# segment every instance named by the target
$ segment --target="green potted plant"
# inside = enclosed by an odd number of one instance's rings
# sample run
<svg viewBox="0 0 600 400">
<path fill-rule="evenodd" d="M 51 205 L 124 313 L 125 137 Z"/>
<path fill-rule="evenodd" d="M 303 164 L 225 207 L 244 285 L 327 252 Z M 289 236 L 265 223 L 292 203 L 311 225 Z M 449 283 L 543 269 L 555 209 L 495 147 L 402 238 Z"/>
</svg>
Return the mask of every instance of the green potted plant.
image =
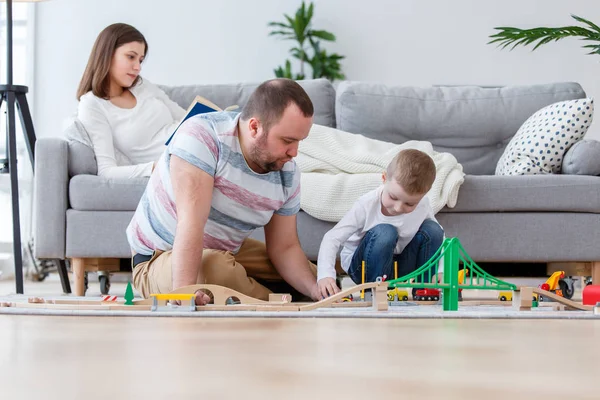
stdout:
<svg viewBox="0 0 600 400">
<path fill-rule="evenodd" d="M 274 70 L 276 77 L 280 77 L 298 80 L 304 79 L 307 75 L 305 68 L 306 63 L 311 66 L 313 79 L 320 78 L 326 78 L 332 81 L 339 79 L 346 79 L 339 61 L 345 57 L 335 53 L 328 54 L 326 50 L 321 47 L 320 40 L 333 42 L 337 39 L 334 34 L 324 30 L 312 30 L 311 22 L 314 11 L 314 6 L 311 2 L 307 8 L 304 1 L 293 17 L 284 14 L 286 22 L 271 22 L 267 25 L 273 28 L 269 35 L 278 37 L 284 40 L 292 40 L 297 43 L 289 50 L 292 56 L 300 61 L 300 72 L 295 75 L 292 71 L 292 66 L 290 60 L 286 59 L 284 67 L 280 66 Z"/>
<path fill-rule="evenodd" d="M 545 44 L 553 41 L 557 41 L 569 37 L 580 37 L 583 41 L 596 42 L 582 46 L 590 50 L 589 54 L 600 54 L 600 27 L 593 23 L 585 19 L 572 14 L 571 17 L 588 27 L 576 26 L 568 26 L 552 28 L 543 27 L 528 29 L 522 29 L 511 27 L 496 27 L 497 33 L 489 36 L 493 39 L 487 44 L 496 43 L 503 49 L 512 44 L 511 50 L 520 45 L 526 46 L 538 41 L 532 51 Z"/>
</svg>

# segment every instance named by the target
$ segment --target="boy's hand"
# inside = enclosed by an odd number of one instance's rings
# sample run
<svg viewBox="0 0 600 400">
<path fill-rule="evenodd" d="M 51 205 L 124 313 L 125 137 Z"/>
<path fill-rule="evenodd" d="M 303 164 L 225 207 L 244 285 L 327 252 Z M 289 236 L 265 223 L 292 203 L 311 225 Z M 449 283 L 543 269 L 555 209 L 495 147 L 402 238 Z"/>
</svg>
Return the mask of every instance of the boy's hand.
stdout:
<svg viewBox="0 0 600 400">
<path fill-rule="evenodd" d="M 336 280 L 328 277 L 329 278 L 324 278 L 318 281 L 317 283 L 319 290 L 320 294 L 322 298 L 326 298 L 340 292 L 340 289 L 337 287 Z"/>
<path fill-rule="evenodd" d="M 201 306 L 209 304 L 211 299 L 210 298 L 205 292 L 200 289 L 195 292 L 196 298 L 195 297 L 195 302 L 197 306 Z"/>
</svg>

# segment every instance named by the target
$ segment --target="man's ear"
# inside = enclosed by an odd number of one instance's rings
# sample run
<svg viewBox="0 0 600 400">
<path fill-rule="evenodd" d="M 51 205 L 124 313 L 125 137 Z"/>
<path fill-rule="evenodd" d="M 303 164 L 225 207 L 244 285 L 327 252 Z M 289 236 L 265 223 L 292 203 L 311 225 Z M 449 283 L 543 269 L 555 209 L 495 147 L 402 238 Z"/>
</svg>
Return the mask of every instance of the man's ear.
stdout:
<svg viewBox="0 0 600 400">
<path fill-rule="evenodd" d="M 249 119 L 248 124 L 249 131 L 252 138 L 256 138 L 257 137 L 260 124 L 259 120 L 253 117 Z"/>
</svg>

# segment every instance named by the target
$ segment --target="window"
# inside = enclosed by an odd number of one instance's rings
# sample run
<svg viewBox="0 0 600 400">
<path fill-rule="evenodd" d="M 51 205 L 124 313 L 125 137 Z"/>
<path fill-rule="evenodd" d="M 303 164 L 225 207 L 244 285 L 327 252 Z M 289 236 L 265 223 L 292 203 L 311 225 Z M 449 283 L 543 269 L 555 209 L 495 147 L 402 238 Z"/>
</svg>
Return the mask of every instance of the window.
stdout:
<svg viewBox="0 0 600 400">
<path fill-rule="evenodd" d="M 12 4 L 13 36 L 13 84 L 31 86 L 33 74 L 31 70 L 33 50 L 32 26 L 34 7 L 32 3 L 18 3 Z M 33 187 L 32 170 L 27 151 L 19 117 L 17 112 L 16 122 L 17 153 L 19 182 L 21 229 L 22 245 L 25 245 L 31 236 L 32 192 Z M 0 174 L 0 253 L 12 252 L 12 209 L 9 174 Z M 7 69 L 6 44 L 7 40 L 6 7 L 7 3 L 0 1 L 0 84 L 7 84 Z M 7 158 L 6 139 L 6 104 L 3 103 L 0 112 L 0 158 Z M 28 103 L 31 109 L 32 100 L 28 93 Z"/>
</svg>

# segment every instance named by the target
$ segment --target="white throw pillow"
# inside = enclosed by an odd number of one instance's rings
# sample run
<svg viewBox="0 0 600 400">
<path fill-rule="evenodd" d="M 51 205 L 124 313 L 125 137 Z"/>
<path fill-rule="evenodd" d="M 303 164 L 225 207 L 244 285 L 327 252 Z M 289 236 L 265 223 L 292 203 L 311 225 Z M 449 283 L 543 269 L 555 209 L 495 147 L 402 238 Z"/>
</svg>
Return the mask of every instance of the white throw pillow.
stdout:
<svg viewBox="0 0 600 400">
<path fill-rule="evenodd" d="M 562 161 L 567 150 L 575 143 L 583 138 L 592 121 L 594 108 L 592 98 L 581 99 L 559 102 L 549 105 L 538 111 L 526 120 L 509 143 L 499 161 L 496 168 L 496 175 L 519 175 L 556 174 L 561 172 Z"/>
</svg>

